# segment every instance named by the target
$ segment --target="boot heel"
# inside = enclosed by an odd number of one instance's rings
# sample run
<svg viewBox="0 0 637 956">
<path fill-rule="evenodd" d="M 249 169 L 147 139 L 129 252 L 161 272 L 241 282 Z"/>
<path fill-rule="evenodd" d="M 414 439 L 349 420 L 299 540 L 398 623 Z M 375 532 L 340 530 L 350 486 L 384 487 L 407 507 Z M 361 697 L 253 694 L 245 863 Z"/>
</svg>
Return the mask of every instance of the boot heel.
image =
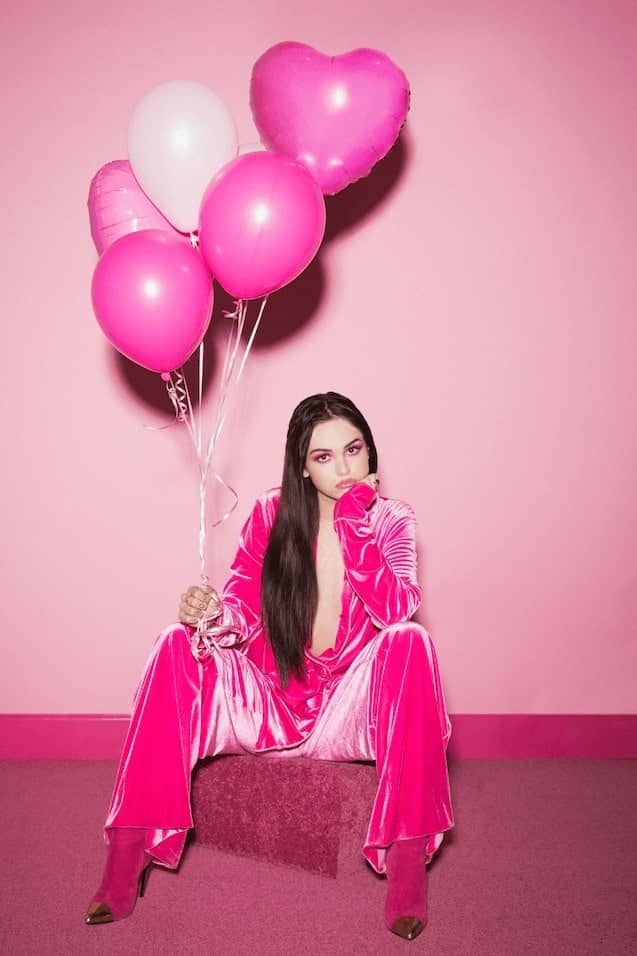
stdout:
<svg viewBox="0 0 637 956">
<path fill-rule="evenodd" d="M 143 898 L 145 891 L 151 867 L 151 863 L 149 863 L 142 872 L 140 876 L 138 892 L 138 897 Z"/>
</svg>

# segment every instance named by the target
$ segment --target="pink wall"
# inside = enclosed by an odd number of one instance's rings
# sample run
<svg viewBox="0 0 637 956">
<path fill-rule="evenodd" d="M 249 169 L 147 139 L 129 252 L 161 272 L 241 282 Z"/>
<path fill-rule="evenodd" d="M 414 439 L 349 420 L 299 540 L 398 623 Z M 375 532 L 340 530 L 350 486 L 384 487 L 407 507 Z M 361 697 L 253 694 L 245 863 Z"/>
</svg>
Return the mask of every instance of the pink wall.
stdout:
<svg viewBox="0 0 637 956">
<path fill-rule="evenodd" d="M 1 710 L 13 713 L 127 712 L 141 668 L 158 631 L 175 617 L 179 593 L 197 578 L 197 487 L 184 431 L 149 432 L 143 426 L 169 420 L 157 380 L 120 360 L 102 336 L 91 312 L 89 284 L 96 257 L 89 234 L 86 200 L 90 178 L 105 161 L 125 157 L 127 120 L 142 94 L 164 80 L 191 77 L 222 94 L 237 119 L 242 141 L 255 140 L 247 99 L 251 64 L 269 45 L 291 37 L 335 53 L 363 45 L 382 48 L 403 67 L 413 86 L 412 108 L 403 145 L 374 177 L 329 206 L 331 237 L 318 262 L 287 292 L 274 296 L 223 445 L 220 468 L 241 494 L 237 513 L 212 539 L 209 556 L 213 579 L 222 584 L 241 522 L 258 492 L 279 482 L 286 422 L 296 401 L 315 391 L 335 388 L 351 395 L 369 416 L 380 451 L 383 492 L 412 502 L 419 517 L 425 624 L 437 647 L 453 713 L 634 713 L 637 699 L 636 446 L 635 302 L 636 142 L 634 118 L 636 7 L 631 3 L 488 2 L 339 2 L 130 3 L 13 3 L 3 62 L 10 108 L 3 124 L 2 188 L 4 215 L 4 464 L 1 477 L 5 541 Z"/>
</svg>

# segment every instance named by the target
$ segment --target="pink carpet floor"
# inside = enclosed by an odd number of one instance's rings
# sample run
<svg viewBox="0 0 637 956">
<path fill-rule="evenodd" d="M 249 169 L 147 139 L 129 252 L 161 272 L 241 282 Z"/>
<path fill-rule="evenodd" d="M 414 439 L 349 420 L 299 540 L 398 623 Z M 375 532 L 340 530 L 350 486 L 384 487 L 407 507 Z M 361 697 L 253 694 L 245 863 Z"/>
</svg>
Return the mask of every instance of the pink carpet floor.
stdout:
<svg viewBox="0 0 637 956">
<path fill-rule="evenodd" d="M 430 920 L 425 932 L 411 943 L 388 934 L 382 917 L 385 883 L 363 862 L 337 878 L 221 852 L 189 842 L 178 873 L 152 868 L 145 896 L 128 920 L 104 926 L 84 926 L 83 913 L 100 878 L 105 852 L 101 829 L 114 778 L 114 761 L 44 761 L 0 763 L 0 818 L 2 827 L 0 891 L 0 952 L 8 956 L 66 954 L 224 954 L 242 956 L 411 953 L 427 952 L 447 956 L 585 956 L 637 954 L 637 760 L 457 760 L 449 764 L 456 821 L 430 868 Z"/>
</svg>

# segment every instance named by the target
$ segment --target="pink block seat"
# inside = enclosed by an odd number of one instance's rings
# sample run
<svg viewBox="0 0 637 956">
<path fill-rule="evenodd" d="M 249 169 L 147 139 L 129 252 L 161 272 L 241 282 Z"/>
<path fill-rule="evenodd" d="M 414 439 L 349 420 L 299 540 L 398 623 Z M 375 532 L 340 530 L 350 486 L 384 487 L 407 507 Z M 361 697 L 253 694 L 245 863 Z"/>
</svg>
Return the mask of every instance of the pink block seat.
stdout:
<svg viewBox="0 0 637 956">
<path fill-rule="evenodd" d="M 193 777 L 192 796 L 194 829 L 197 842 L 221 850 L 276 863 L 299 867 L 326 876 L 335 877 L 366 865 L 361 852 L 378 784 L 374 763 L 358 762 L 339 762 L 298 757 L 274 758 L 261 755 L 225 755 L 200 761 Z"/>
</svg>

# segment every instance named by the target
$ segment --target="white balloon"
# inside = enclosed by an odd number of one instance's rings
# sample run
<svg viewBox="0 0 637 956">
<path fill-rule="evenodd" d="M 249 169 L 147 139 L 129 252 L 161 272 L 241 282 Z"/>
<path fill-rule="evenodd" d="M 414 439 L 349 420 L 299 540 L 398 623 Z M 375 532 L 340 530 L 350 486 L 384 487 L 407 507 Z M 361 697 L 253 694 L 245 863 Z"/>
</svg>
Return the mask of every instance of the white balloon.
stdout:
<svg viewBox="0 0 637 956">
<path fill-rule="evenodd" d="M 242 155 L 253 152 L 262 151 L 266 151 L 267 148 L 261 143 L 247 143 L 239 146 L 238 155 Z"/>
<path fill-rule="evenodd" d="M 191 81 L 170 81 L 155 87 L 140 100 L 131 117 L 128 132 L 129 161 L 135 176 L 145 193 L 173 225 L 182 232 L 192 232 L 198 228 L 199 208 L 206 188 L 217 171 L 237 155 L 238 142 L 234 121 L 223 101 L 207 86 Z"/>
</svg>

